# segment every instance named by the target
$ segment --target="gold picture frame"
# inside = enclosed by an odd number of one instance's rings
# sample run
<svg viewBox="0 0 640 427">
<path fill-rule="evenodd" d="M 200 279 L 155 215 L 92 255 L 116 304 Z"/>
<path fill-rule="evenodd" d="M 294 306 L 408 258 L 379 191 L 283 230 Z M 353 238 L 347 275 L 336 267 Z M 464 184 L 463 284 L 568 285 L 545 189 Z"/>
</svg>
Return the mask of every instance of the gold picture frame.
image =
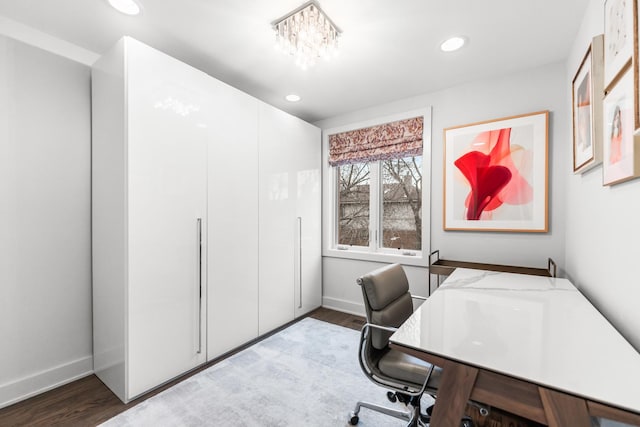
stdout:
<svg viewBox="0 0 640 427">
<path fill-rule="evenodd" d="M 515 232 L 548 232 L 548 133 L 549 111 L 531 113 L 453 127 L 444 129 L 444 187 L 443 230 L 461 230 Z"/>
<path fill-rule="evenodd" d="M 573 165 L 573 173 L 582 173 L 602 163 L 602 104 L 603 82 L 603 35 L 597 35 L 592 40 L 572 82 Z"/>
</svg>

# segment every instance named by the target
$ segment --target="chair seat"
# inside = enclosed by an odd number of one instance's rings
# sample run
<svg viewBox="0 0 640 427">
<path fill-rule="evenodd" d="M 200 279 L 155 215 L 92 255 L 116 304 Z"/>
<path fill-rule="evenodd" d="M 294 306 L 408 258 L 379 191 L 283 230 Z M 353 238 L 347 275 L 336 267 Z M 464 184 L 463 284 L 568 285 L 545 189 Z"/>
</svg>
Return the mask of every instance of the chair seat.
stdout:
<svg viewBox="0 0 640 427">
<path fill-rule="evenodd" d="M 383 374 L 393 378 L 415 384 L 419 389 L 424 382 L 431 366 L 432 365 L 422 360 L 396 350 L 391 349 L 381 357 L 378 363 L 378 368 Z M 435 367 L 427 385 L 430 389 L 437 389 L 439 384 L 441 368 Z"/>
</svg>

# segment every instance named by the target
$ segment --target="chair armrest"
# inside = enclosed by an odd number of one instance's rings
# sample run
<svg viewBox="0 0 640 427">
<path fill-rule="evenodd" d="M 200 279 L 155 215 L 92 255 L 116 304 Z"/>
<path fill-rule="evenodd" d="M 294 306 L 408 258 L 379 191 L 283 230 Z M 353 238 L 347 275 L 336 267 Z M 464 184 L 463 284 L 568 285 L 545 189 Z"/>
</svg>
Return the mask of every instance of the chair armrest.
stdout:
<svg viewBox="0 0 640 427">
<path fill-rule="evenodd" d="M 359 362 L 362 369 L 369 378 L 370 379 L 379 385 L 392 388 L 396 391 L 408 394 L 412 396 L 421 396 L 425 391 L 430 378 L 434 370 L 435 366 L 431 363 L 424 382 L 419 390 L 409 390 L 406 384 L 404 384 L 399 379 L 397 383 L 391 384 L 388 379 L 379 378 L 375 379 L 375 375 L 365 361 L 364 350 L 365 342 L 371 337 L 368 333 L 369 329 L 376 329 L 391 332 L 396 332 L 399 328 L 378 325 L 370 323 L 366 323 L 362 328 L 359 346 Z"/>
<path fill-rule="evenodd" d="M 383 326 L 370 323 L 365 323 L 367 324 L 363 325 L 362 332 L 363 332 L 367 329 L 372 328 L 389 332 L 395 332 L 399 329 L 398 328 L 392 327 Z"/>
<path fill-rule="evenodd" d="M 383 326 L 370 323 L 365 323 L 361 328 L 359 345 L 358 354 L 359 355 L 358 359 L 363 372 L 365 372 L 370 379 L 372 379 L 372 371 L 365 360 L 365 345 L 371 338 L 370 329 L 376 329 L 394 333 L 398 328 Z"/>
</svg>

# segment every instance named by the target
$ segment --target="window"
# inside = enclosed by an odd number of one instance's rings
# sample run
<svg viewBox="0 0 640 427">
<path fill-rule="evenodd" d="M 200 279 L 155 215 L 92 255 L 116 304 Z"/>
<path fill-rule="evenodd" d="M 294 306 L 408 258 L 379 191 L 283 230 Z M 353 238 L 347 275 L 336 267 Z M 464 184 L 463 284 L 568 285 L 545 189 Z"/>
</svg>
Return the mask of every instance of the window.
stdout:
<svg viewBox="0 0 640 427">
<path fill-rule="evenodd" d="M 350 164 L 336 167 L 337 192 L 336 193 L 338 210 L 336 214 L 337 236 L 336 243 L 343 250 L 348 246 L 370 248 L 376 251 L 384 249 L 406 251 L 420 251 L 422 247 L 422 156 L 414 156 L 375 162 Z M 382 236 L 382 242 L 377 242 L 377 236 Z M 374 239 L 369 239 L 372 232 Z"/>
<path fill-rule="evenodd" d="M 417 156 L 381 161 L 382 171 L 382 220 L 380 225 L 382 230 L 382 247 L 398 249 L 421 250 L 422 244 L 422 156 Z"/>
<path fill-rule="evenodd" d="M 430 141 L 430 110 L 422 110 L 324 131 L 323 146 L 328 156 L 324 174 L 324 203 L 323 226 L 325 243 L 323 253 L 327 256 L 386 262 L 400 262 L 411 265 L 425 265 L 429 246 L 429 180 L 428 161 Z"/>
<path fill-rule="evenodd" d="M 343 166 L 338 166 L 338 193 L 337 191 L 339 209 L 338 220 L 337 240 L 339 245 L 360 246 L 369 246 L 370 210 L 370 171 L 368 163 L 357 163 Z"/>
</svg>

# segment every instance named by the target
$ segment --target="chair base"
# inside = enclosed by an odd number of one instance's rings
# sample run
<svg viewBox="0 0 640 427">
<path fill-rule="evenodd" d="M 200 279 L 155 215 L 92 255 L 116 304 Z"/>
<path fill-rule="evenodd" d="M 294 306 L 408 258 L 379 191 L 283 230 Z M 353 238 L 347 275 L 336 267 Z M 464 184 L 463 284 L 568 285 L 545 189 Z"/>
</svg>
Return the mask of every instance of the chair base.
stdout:
<svg viewBox="0 0 640 427">
<path fill-rule="evenodd" d="M 363 401 L 358 401 L 354 411 L 349 414 L 349 424 L 356 425 L 359 421 L 359 413 L 361 408 L 365 408 L 404 420 L 408 422 L 407 427 L 429 427 L 428 419 L 423 421 L 423 417 L 420 412 L 420 406 L 410 406 L 411 410 L 409 411 L 402 411 L 390 408 L 380 405 Z"/>
<path fill-rule="evenodd" d="M 411 411 L 402 411 L 390 408 L 380 405 L 363 401 L 359 401 L 356 405 L 355 410 L 349 414 L 349 425 L 357 425 L 359 421 L 359 413 L 361 408 L 365 408 L 400 419 L 404 420 L 408 422 L 407 427 L 429 427 L 430 415 L 425 415 L 420 412 L 420 405 L 410 405 Z M 460 427 L 475 427 L 475 425 L 470 417 L 465 416 L 461 420 Z M 431 414 L 429 410 L 427 414 Z"/>
</svg>

